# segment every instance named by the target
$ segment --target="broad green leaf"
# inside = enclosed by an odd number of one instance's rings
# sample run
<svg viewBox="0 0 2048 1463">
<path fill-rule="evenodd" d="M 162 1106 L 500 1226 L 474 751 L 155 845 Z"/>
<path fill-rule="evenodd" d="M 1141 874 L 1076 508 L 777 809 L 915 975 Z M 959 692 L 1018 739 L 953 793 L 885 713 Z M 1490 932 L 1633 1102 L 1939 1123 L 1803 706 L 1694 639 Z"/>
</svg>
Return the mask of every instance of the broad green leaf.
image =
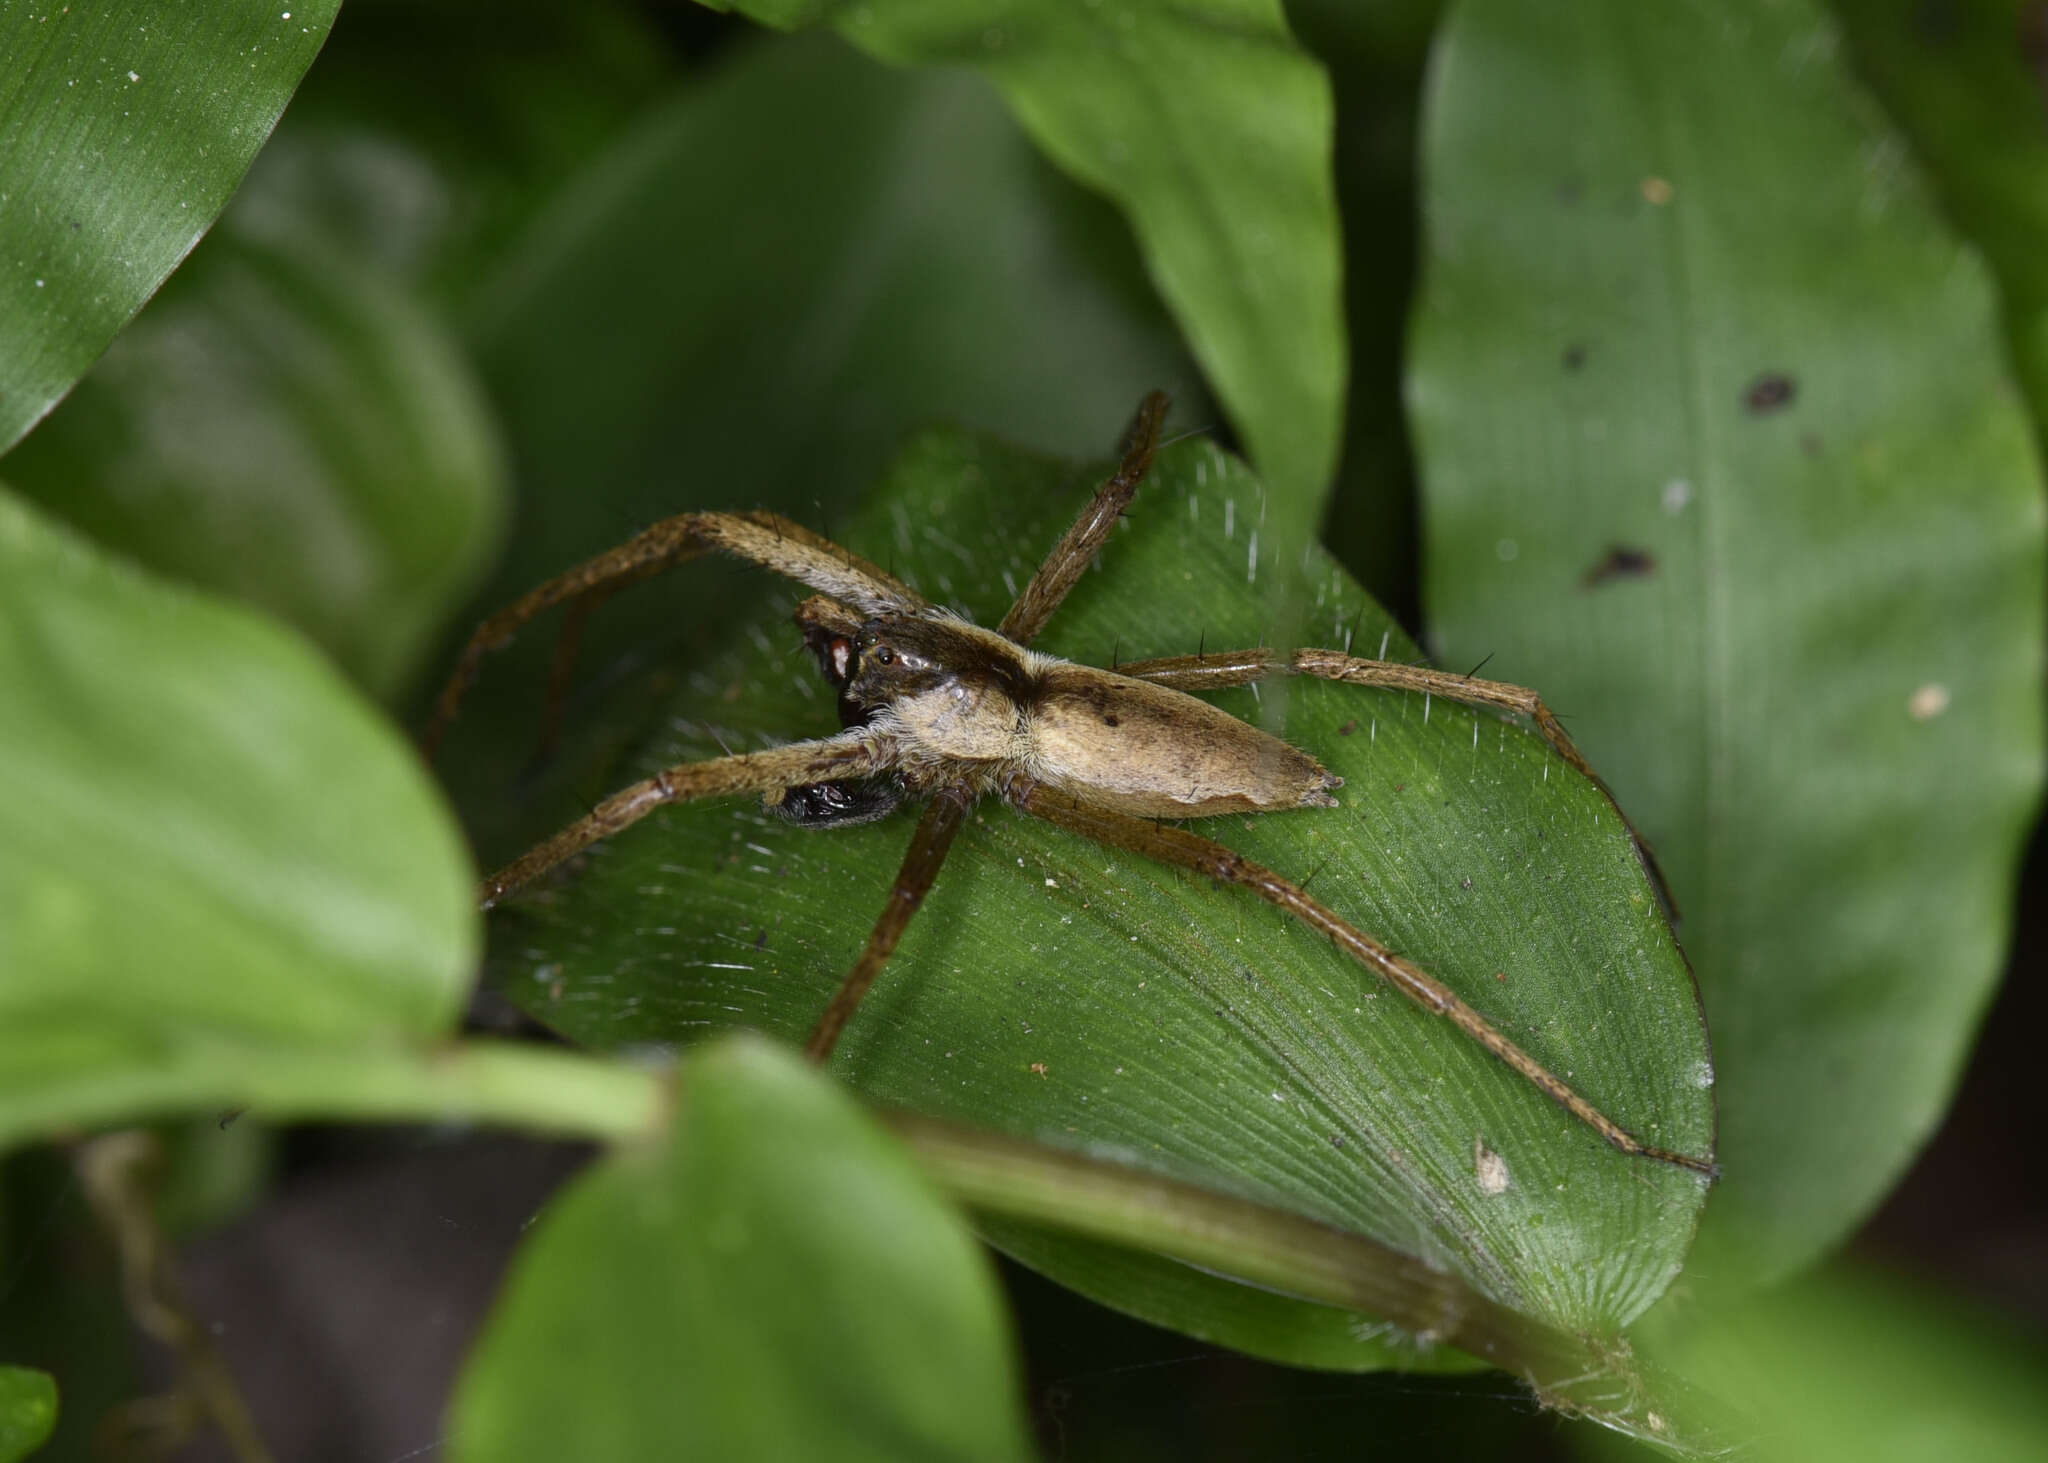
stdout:
<svg viewBox="0 0 2048 1463">
<path fill-rule="evenodd" d="M 0 812 L 0 1143 L 145 1106 L 206 1102 L 255 1078 L 243 1066 L 267 1067 L 273 1085 L 298 1062 L 379 1066 L 394 1046 L 440 1035 L 459 1012 L 476 955 L 465 857 L 415 758 L 302 642 L 254 616 L 163 585 L 108 561 L 13 498 L 0 497 Z"/>
<path fill-rule="evenodd" d="M 62 406 L 5 460 L 9 482 L 100 542 L 156 570 L 261 606 L 302 629 L 373 693 L 387 697 L 408 680 L 457 601 L 473 587 L 501 513 L 498 445 L 466 363 L 442 328 L 396 289 L 304 229 L 236 227 L 236 209 Z"/>
<path fill-rule="evenodd" d="M 1010 1340 L 993 1274 L 965 1226 L 895 1142 L 828 1081 L 766 1043 L 740 1041 L 702 1050 L 681 1068 L 671 1132 L 656 1143 L 617 1150 L 553 1201 L 524 1250 L 460 1385 L 449 1426 L 452 1456 L 473 1463 L 555 1459 L 1021 1459 L 1029 1455 Z"/>
<path fill-rule="evenodd" d="M 21 1367 L 0 1365 L 0 1463 L 15 1463 L 32 1455 L 47 1441 L 56 1424 L 58 1412 L 58 1395 L 55 1380 L 45 1372 Z"/>
<path fill-rule="evenodd" d="M 1695 1381 L 1701 1407 L 1718 1408 L 1740 1455 L 1766 1463 L 1931 1463 L 1964 1458 L 1985 1463 L 2022 1463 L 2048 1456 L 2048 1349 L 2011 1319 L 1874 1270 L 1838 1265 L 1731 1310 L 1691 1318 L 1684 1334 L 1646 1338 L 1643 1349 Z M 1654 1455 L 1600 1435 L 1588 1435 L 1588 1456 L 1646 1458 Z"/>
<path fill-rule="evenodd" d="M 145 0 L 46 6 L 9 0 L 0 13 L 0 235 L 0 452 L 13 444 L 70 388 L 208 228 L 246 170 L 327 33 L 339 0 L 259 6 L 236 0 L 194 0 L 171 11 Z"/>
<path fill-rule="evenodd" d="M 2048 141 L 2043 135 L 2040 10 L 2025 0 L 1952 0 L 1937 7 L 1892 0 L 1834 0 L 1854 61 L 1912 141 L 1956 225 L 1983 251 L 1999 282 L 2014 362 L 2038 426 L 2048 419 L 2048 195 Z"/>
<path fill-rule="evenodd" d="M 1415 329 L 1411 402 L 1425 474 L 1429 594 L 1437 653 L 1543 689 L 1658 851 L 1674 885 L 1713 1031 L 1726 1181 L 1715 1191 L 1695 1265 L 1729 1279 L 1780 1276 L 1810 1261 L 1868 1212 L 1938 1119 L 2002 959 L 2015 855 L 2041 785 L 2042 484 L 2001 354 L 1985 272 L 1936 216 L 1896 142 L 1842 75 L 1829 23 L 1807 4 L 1647 7 L 1607 0 L 1561 12 L 1503 3 L 1466 4 L 1442 39 L 1426 128 L 1426 290 Z"/>
<path fill-rule="evenodd" d="M 969 66 L 995 82 L 1032 138 L 1069 174 L 1113 199 L 1128 217 L 1159 288 L 1275 498 L 1271 532 L 1287 563 L 1309 542 L 1335 467 L 1341 431 L 1345 369 L 1337 210 L 1331 176 L 1332 109 L 1327 78 L 1294 43 L 1278 0 L 1201 0 L 1077 5 L 1068 0 L 867 0 L 852 6 L 805 0 L 730 0 L 731 7 L 779 27 L 830 19 L 843 36 L 872 54 L 901 65 Z"/>
<path fill-rule="evenodd" d="M 743 45 L 710 77 L 670 98 L 570 188 L 478 295 L 477 349 L 505 428 L 521 496 L 509 550 L 480 614 L 657 519 L 693 506 L 766 506 L 831 530 L 869 492 L 908 433 L 938 420 L 974 425 L 1074 457 L 1104 450 L 1148 388 L 1172 389 L 1183 421 L 1205 420 L 1198 376 L 1144 282 L 1136 252 L 1116 215 L 1044 164 L 986 83 L 954 72 L 898 72 L 866 60 L 829 36 L 796 36 Z M 547 675 L 548 645 L 537 640 L 481 686 L 476 729 L 442 765 L 484 849 L 505 852 L 545 828 L 507 787 L 535 747 L 528 684 Z M 595 679 L 624 657 L 637 661 L 721 637 L 725 580 L 714 572 L 616 601 L 594 620 L 584 663 Z"/>
<path fill-rule="evenodd" d="M 991 805 L 973 817 L 893 964 L 842 1043 L 833 1068 L 875 1100 L 1001 1131 L 1106 1153 L 1366 1234 L 1462 1274 L 1488 1296 L 1570 1331 L 1612 1329 L 1651 1302 L 1679 1265 L 1703 1192 L 1694 1175 L 1621 1156 L 1444 1024 L 1391 995 L 1321 940 L 1243 895 L 1089 844 Z M 1520 727 L 1441 703 L 1309 682 L 1293 687 L 1287 734 L 1347 779 L 1340 810 L 1209 821 L 1205 830 L 1287 874 L 1451 983 L 1618 1120 L 1668 1147 L 1703 1153 L 1712 1138 L 1707 1052 L 1690 981 L 1618 820 L 1602 797 Z M 826 833 L 791 828 L 751 802 L 672 809 L 604 845 L 560 883 L 509 906 L 493 921 L 495 978 L 530 1011 L 572 1037 L 604 1048 L 679 1042 L 734 1024 L 800 1038 L 866 937 L 908 836 L 908 818 Z M 1045 648 L 1093 663 L 1257 642 L 1265 625 L 1259 581 L 1284 571 L 1261 534 L 1265 497 L 1259 482 L 1211 443 L 1169 447 L 1119 535 L 1055 621 Z M 990 624 L 1098 477 L 955 434 L 924 439 L 845 535 L 849 545 Z M 671 692 L 632 757 L 600 779 L 619 784 L 655 766 L 832 729 L 832 699 L 783 618 L 795 595 L 764 583 L 744 591 L 730 568 L 698 563 L 727 586 L 727 652 L 670 669 Z M 1331 563 L 1317 558 L 1305 583 L 1321 638 L 1403 657 L 1412 648 Z M 1136 1273 L 1116 1303 L 1186 1325 L 1178 1304 Z M 1272 1334 L 1266 1319 L 1236 1329 L 1203 1297 L 1203 1332 L 1253 1350 Z M 1366 1334 L 1322 1364 L 1384 1365 L 1390 1352 Z M 1508 1187 L 1487 1193 L 1475 1169 L 1477 1143 L 1506 1159 Z M 1255 697 L 1235 692 L 1225 704 L 1255 715 Z"/>
</svg>

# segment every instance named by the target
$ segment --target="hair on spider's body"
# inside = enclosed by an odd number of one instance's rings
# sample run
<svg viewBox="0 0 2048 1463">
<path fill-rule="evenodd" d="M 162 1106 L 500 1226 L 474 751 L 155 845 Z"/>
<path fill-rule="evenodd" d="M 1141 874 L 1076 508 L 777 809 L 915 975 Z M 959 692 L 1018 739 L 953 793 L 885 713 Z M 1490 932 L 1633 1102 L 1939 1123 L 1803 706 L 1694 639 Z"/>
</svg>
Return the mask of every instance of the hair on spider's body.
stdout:
<svg viewBox="0 0 2048 1463">
<path fill-rule="evenodd" d="M 927 803 L 889 896 L 866 944 L 813 1032 L 806 1051 L 823 1061 L 920 905 L 973 801 L 989 795 L 1071 832 L 1245 889 L 1309 927 L 1420 1007 L 1449 1021 L 1619 1150 L 1712 1176 L 1712 1160 L 1650 1146 L 1614 1122 L 1442 983 L 1307 895 L 1301 886 L 1192 831 L 1153 822 L 1231 813 L 1331 808 L 1340 782 L 1312 756 L 1190 695 L 1289 674 L 1432 694 L 1527 716 L 1559 756 L 1606 791 L 1540 697 L 1519 687 L 1325 649 L 1208 651 L 1102 669 L 1049 657 L 1029 646 L 1102 547 L 1149 468 L 1167 402 L 1156 392 L 1142 404 L 1123 445 L 1120 465 L 1053 549 L 997 627 L 985 628 L 932 604 L 890 573 L 794 523 L 768 513 L 689 513 L 668 520 L 541 586 L 480 626 L 464 649 L 422 742 L 431 754 L 485 655 L 549 607 L 571 607 L 550 697 L 557 700 L 584 616 L 617 589 L 714 549 L 766 566 L 816 591 L 797 608 L 797 626 L 835 692 L 842 729 L 836 736 L 671 767 L 625 789 L 484 881 L 479 898 L 487 907 L 664 804 L 753 792 L 789 821 L 815 828 L 875 821 L 913 798 Z"/>
<path fill-rule="evenodd" d="M 1045 655 L 942 609 L 856 621 L 843 607 L 820 595 L 800 604 L 795 620 L 839 694 L 843 725 L 871 728 L 894 744 L 898 761 L 892 788 L 898 799 L 924 794 L 943 781 L 973 797 L 997 794 L 1019 779 L 1071 794 L 1091 796 L 1106 808 L 1133 816 L 1170 819 L 1336 805 L 1330 791 L 1343 783 L 1311 756 L 1193 696 L 1109 671 Z M 821 793 L 808 788 L 767 795 L 771 807 L 803 794 L 793 820 L 813 825 L 870 821 L 884 812 L 885 791 Z"/>
</svg>

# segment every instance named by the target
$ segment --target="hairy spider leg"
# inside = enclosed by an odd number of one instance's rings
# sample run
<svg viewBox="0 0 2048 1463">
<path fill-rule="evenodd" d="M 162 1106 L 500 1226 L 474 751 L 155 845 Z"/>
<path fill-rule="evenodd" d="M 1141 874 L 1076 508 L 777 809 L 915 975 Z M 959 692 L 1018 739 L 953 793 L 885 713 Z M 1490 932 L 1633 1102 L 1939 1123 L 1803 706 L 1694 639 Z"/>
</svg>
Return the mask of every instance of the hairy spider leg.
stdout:
<svg viewBox="0 0 2048 1463">
<path fill-rule="evenodd" d="M 793 743 L 761 751 L 683 764 L 668 768 L 605 799 L 594 810 L 484 880 L 478 891 L 480 907 L 487 909 L 593 843 L 616 834 L 669 803 L 749 792 L 769 792 L 837 778 L 870 775 L 897 765 L 896 738 L 883 727 L 859 727 L 830 738 Z"/>
<path fill-rule="evenodd" d="M 1021 646 L 1032 643 L 1106 541 L 1150 469 L 1170 400 L 1164 392 L 1154 391 L 1143 398 L 1119 445 L 1120 463 L 1040 565 L 999 624 L 999 632 Z M 934 881 L 963 822 L 966 800 L 950 789 L 936 796 L 923 814 L 883 910 L 851 972 L 844 978 L 805 1046 L 808 1057 L 821 1064 L 828 1059 L 846 1025 L 885 964 Z"/>
<path fill-rule="evenodd" d="M 895 948 L 933 884 L 971 802 L 962 788 L 948 787 L 936 794 L 923 812 L 885 906 L 851 972 L 845 977 L 806 1043 L 805 1053 L 812 1061 L 821 1063 L 829 1057 L 840 1035 Z"/>
<path fill-rule="evenodd" d="M 1170 400 L 1165 393 L 1156 391 L 1144 397 L 1119 446 L 1120 463 L 1047 556 L 998 626 L 998 632 L 1020 645 L 1030 646 L 1100 551 L 1149 472 Z"/>
<path fill-rule="evenodd" d="M 886 571 L 796 523 L 769 512 L 731 513 L 686 513 L 659 522 L 622 544 L 550 579 L 482 623 L 468 640 L 439 696 L 420 745 L 431 761 L 487 654 L 505 647 L 528 622 L 559 604 L 600 600 L 627 586 L 715 550 L 748 560 L 838 599 L 865 614 L 916 613 L 929 607 L 921 595 Z M 557 649 L 554 681 L 564 685 L 589 611 L 572 614 Z"/>
<path fill-rule="evenodd" d="M 1302 648 L 1288 653 L 1260 648 L 1130 662 L 1116 667 L 1119 674 L 1190 693 L 1242 686 L 1276 675 L 1304 675 L 1350 685 L 1419 692 L 1477 707 L 1497 709 L 1528 718 L 1556 754 L 1604 795 L 1622 822 L 1667 917 L 1676 920 L 1679 911 L 1653 850 L 1621 807 L 1609 786 L 1584 758 L 1561 723 L 1535 690 L 1416 665 L 1359 658 L 1330 649 Z"/>
<path fill-rule="evenodd" d="M 1307 895 L 1299 886 L 1223 845 L 1178 828 L 1150 823 L 1020 778 L 1004 791 L 1008 801 L 1019 810 L 1089 839 L 1195 872 L 1249 891 L 1331 940 L 1338 948 L 1425 1011 L 1442 1016 L 1623 1153 L 1672 1164 L 1711 1178 L 1719 1176 L 1714 1162 L 1647 1144 L 1607 1117 L 1579 1093 L 1511 1041 L 1447 987 Z"/>
</svg>

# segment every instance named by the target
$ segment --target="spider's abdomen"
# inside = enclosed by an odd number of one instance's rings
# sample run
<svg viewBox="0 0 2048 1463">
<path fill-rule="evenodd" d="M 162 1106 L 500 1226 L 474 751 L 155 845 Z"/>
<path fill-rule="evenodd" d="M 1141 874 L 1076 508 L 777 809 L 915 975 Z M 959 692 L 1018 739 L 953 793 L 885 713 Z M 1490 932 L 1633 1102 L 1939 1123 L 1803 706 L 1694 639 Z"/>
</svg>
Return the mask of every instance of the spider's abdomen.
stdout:
<svg viewBox="0 0 2048 1463">
<path fill-rule="evenodd" d="M 1030 712 L 1028 769 L 1032 777 L 1134 816 L 1174 818 L 1335 805 L 1329 791 L 1342 783 L 1311 756 L 1191 696 L 1096 669 L 1052 661 L 1042 668 L 1042 689 Z"/>
</svg>

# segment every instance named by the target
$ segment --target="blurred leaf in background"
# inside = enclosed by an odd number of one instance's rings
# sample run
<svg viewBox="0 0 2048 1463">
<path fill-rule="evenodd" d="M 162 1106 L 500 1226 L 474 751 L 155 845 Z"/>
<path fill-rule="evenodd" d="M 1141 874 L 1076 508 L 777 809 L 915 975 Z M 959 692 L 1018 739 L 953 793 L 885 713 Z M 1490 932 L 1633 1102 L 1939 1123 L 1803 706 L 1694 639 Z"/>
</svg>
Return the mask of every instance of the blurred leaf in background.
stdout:
<svg viewBox="0 0 2048 1463">
<path fill-rule="evenodd" d="M 1836 0 L 1852 60 L 1908 136 L 1951 218 L 1985 256 L 1998 280 L 2012 361 L 2038 424 L 2048 412 L 2048 253 L 2041 245 L 2048 232 L 2048 12 L 2035 0 L 1943 0 L 1938 5 L 1897 0 Z"/>
<path fill-rule="evenodd" d="M 58 1394 L 54 1379 L 43 1371 L 12 1366 L 0 1366 L 0 1463 L 14 1463 L 35 1453 L 49 1437 L 54 1428 L 58 1413 Z"/>
<path fill-rule="evenodd" d="M 2048 1455 L 2047 1349 L 2041 1340 L 1989 1308 L 1966 1304 L 1874 1269 L 1839 1261 L 1764 1296 L 1688 1319 L 1683 1329 L 1651 1327 L 1642 1344 L 1657 1360 L 1692 1380 L 1722 1413 L 1729 1436 L 1745 1438 L 1744 1455 L 1768 1463 L 1926 1463 L 1963 1457 L 1988 1463 L 2026 1463 Z M 1579 1434 L 1588 1457 L 1645 1459 L 1659 1455 L 1586 1428 Z"/>
<path fill-rule="evenodd" d="M 270 237 L 229 223 L 209 239 L 63 405 L 4 462 L 10 484 L 101 542 L 161 572 L 234 596 L 303 629 L 372 695 L 387 699 L 412 682 L 448 618 L 480 576 L 499 526 L 503 472 L 494 425 L 456 342 L 411 296 L 316 238 L 297 233 Z"/>
<path fill-rule="evenodd" d="M 1326 74 L 1294 42 L 1278 0 L 1185 0 L 1173 5 L 1102 6 L 969 0 L 936 7 L 921 0 L 876 0 L 839 12 L 798 0 L 734 0 L 734 7 L 777 27 L 831 18 L 842 35 L 865 51 L 900 65 L 969 66 L 995 83 L 1034 142 L 1070 175 L 1114 200 L 1128 219 L 1153 279 L 1270 490 L 1273 514 L 1267 529 L 1285 564 L 1307 549 L 1336 463 L 1346 359 L 1339 291 L 1339 232 L 1330 168 L 1332 107 Z M 1267 589 L 1286 616 L 1300 612 L 1284 584 Z"/>
</svg>

